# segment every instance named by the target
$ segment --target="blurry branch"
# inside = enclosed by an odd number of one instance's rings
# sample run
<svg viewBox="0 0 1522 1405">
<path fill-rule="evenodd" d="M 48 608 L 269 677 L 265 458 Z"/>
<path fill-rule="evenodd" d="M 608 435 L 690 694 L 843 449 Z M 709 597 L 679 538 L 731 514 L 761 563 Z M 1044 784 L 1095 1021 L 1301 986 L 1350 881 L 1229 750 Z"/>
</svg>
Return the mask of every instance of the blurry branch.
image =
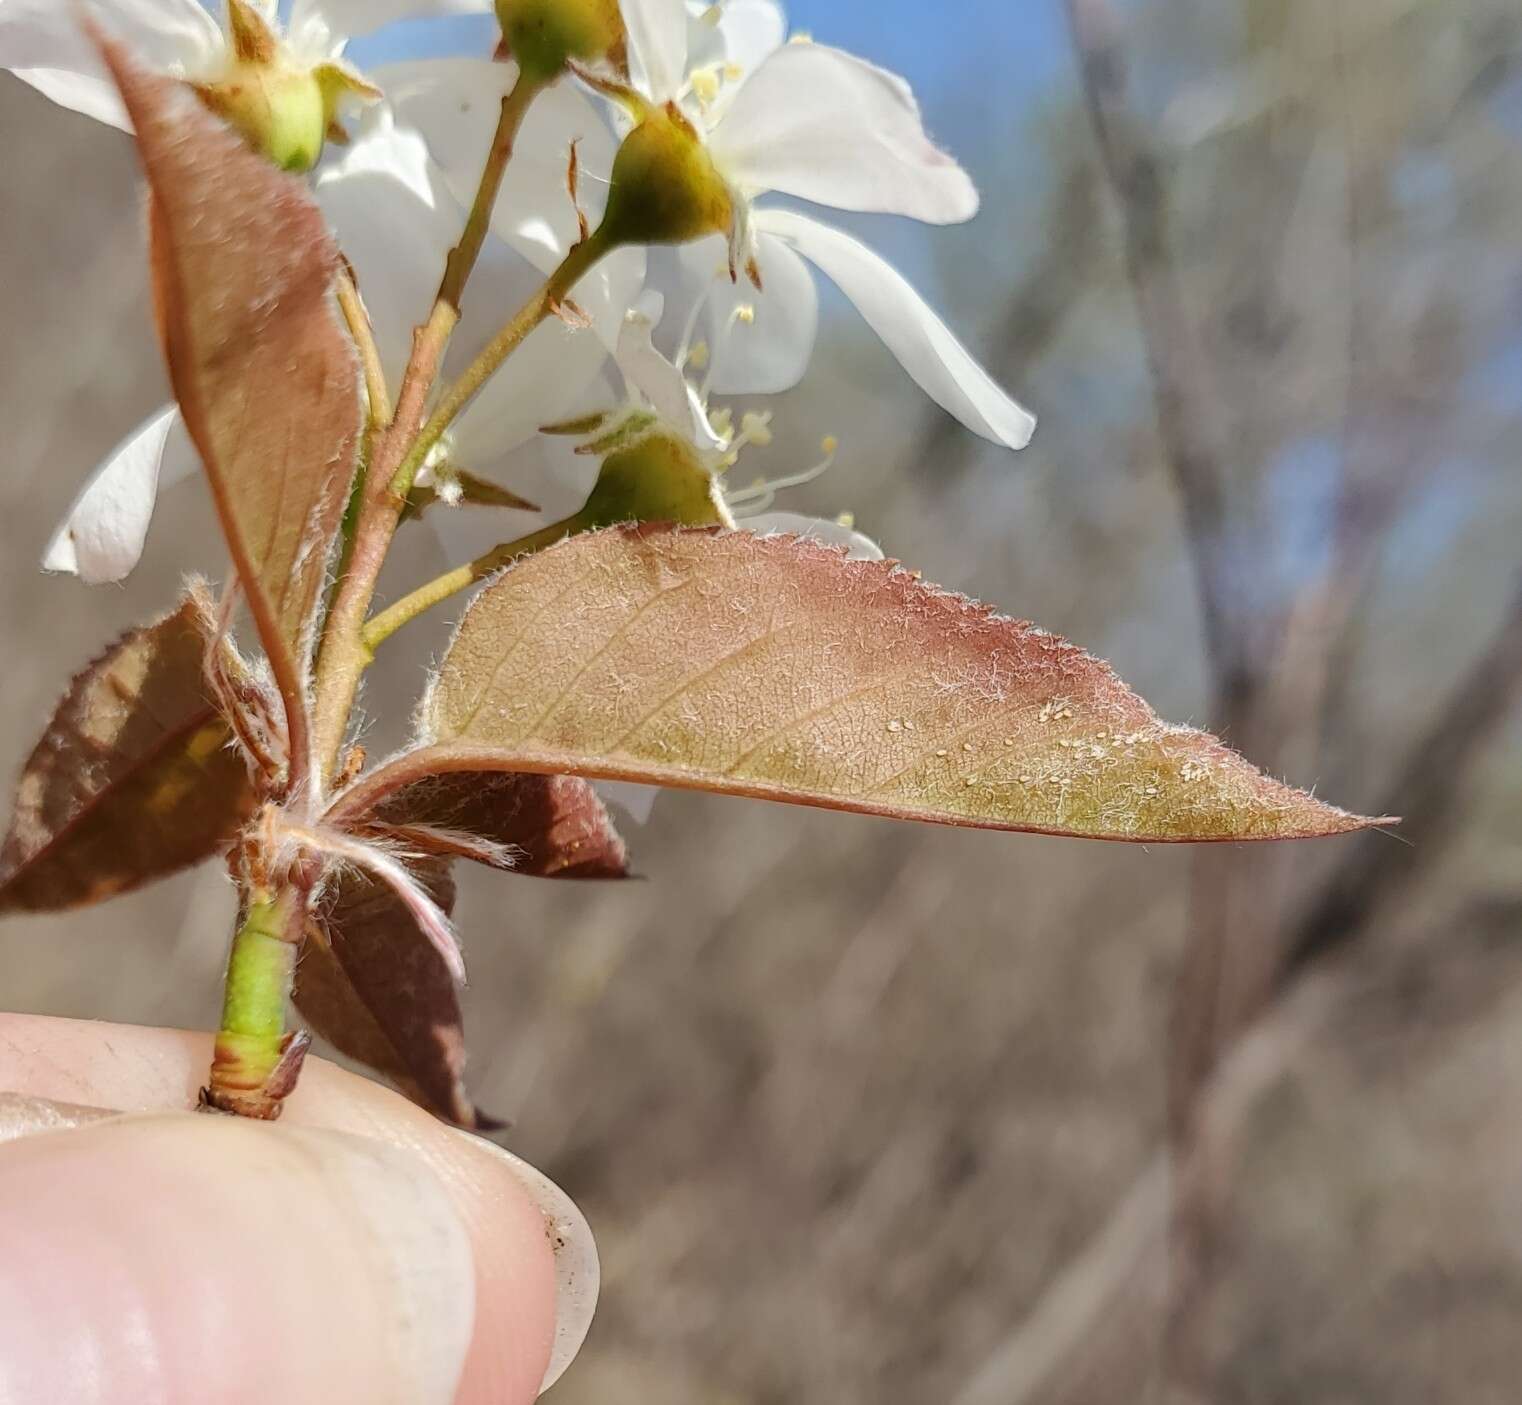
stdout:
<svg viewBox="0 0 1522 1405">
<path fill-rule="evenodd" d="M 1163 1152 L 1147 1166 L 1089 1242 L 1055 1277 L 1035 1308 L 978 1366 L 951 1405 L 1104 1405 L 1143 1398 L 1151 1346 L 1167 1312 L 1169 1221 L 1177 1181 L 1190 1179 L 1195 1168 Z M 1372 984 L 1361 951 L 1347 947 L 1299 973 L 1293 985 L 1224 1058 L 1202 1092 L 1194 1156 L 1209 1160 L 1217 1171 L 1239 1160 L 1242 1134 L 1260 1100 L 1278 1086 L 1310 1044 Z M 1436 923 L 1420 935 L 1424 971 L 1432 971 L 1432 985 L 1450 987 L 1451 1022 L 1462 1025 L 1469 1005 L 1497 996 L 1494 981 L 1473 982 L 1473 949 L 1516 938 L 1522 919 L 1522 896 L 1503 895 L 1464 906 L 1452 920 Z M 1392 1001 L 1408 983 L 1407 962 L 1397 958 L 1373 985 Z M 1452 953 L 1455 929 L 1467 936 L 1464 951 Z"/>
<path fill-rule="evenodd" d="M 1499 630 L 1440 707 L 1385 796 L 1385 805 L 1410 817 L 1416 842 L 1415 851 L 1390 843 L 1362 845 L 1353 861 L 1340 867 L 1293 934 L 1279 983 L 1289 982 L 1308 963 L 1352 939 L 1383 908 L 1437 862 L 1461 827 L 1468 773 L 1489 751 L 1522 700 L 1522 582 L 1521 578 Z"/>
<path fill-rule="evenodd" d="M 1086 103 L 1102 161 L 1119 205 L 1126 261 L 1152 381 L 1159 436 L 1177 486 L 1202 609 L 1206 647 L 1219 695 L 1218 714 L 1236 715 L 1235 701 L 1249 671 L 1246 649 L 1249 619 L 1238 587 L 1243 574 L 1228 537 L 1224 461 L 1205 361 L 1185 308 L 1184 290 L 1169 248 L 1167 198 L 1161 166 L 1127 108 L 1127 77 L 1118 21 L 1106 0 L 1068 0 L 1068 13 Z"/>
</svg>

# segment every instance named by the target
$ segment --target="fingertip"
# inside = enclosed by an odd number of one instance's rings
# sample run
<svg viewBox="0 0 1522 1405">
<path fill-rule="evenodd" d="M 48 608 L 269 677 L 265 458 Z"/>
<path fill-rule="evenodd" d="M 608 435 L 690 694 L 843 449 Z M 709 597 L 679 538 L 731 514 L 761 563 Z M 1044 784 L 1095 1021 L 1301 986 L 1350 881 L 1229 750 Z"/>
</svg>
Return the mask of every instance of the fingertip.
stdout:
<svg viewBox="0 0 1522 1405">
<path fill-rule="evenodd" d="M 475 1318 L 475 1267 L 466 1227 L 439 1177 L 416 1159 L 383 1144 L 329 1131 L 272 1128 L 231 1119 L 165 1114 L 119 1118 L 24 1139 L 0 1148 L 0 1237 L 7 1245 L 0 1278 L 0 1397 L 22 1400 L 258 1401 L 323 1402 L 340 1399 L 445 1405 L 454 1400 Z"/>
</svg>

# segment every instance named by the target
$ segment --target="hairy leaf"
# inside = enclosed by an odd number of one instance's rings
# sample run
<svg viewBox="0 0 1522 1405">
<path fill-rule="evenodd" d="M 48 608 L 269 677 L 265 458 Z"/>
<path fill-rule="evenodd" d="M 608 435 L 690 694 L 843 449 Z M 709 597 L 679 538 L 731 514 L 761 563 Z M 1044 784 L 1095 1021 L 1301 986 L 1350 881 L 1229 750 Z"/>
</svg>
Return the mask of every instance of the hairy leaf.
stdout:
<svg viewBox="0 0 1522 1405">
<path fill-rule="evenodd" d="M 207 699 L 202 669 L 209 628 L 200 604 L 189 598 L 173 615 L 125 634 L 76 678 L 22 771 L 11 828 L 0 848 L 0 911 L 52 911 L 98 901 L 200 861 L 228 847 L 251 812 L 253 797 L 246 766 L 230 745 L 229 728 Z"/>
<path fill-rule="evenodd" d="M 295 751 L 304 730 L 301 657 L 332 541 L 341 519 L 354 468 L 361 401 L 358 363 L 332 308 L 330 294 L 340 257 L 304 184 L 276 170 L 207 111 L 184 84 L 146 71 L 118 45 L 103 42 L 103 51 L 132 120 L 151 191 L 152 266 L 160 328 L 173 387 L 206 471 L 225 535 L 288 711 Z"/>
<path fill-rule="evenodd" d="M 522 561 L 482 592 L 467 613 L 424 708 L 425 746 L 355 785 L 336 808 L 356 811 L 422 774 L 497 768 L 573 774 L 723 792 L 923 821 L 1134 841 L 1238 840 L 1328 835 L 1371 824 L 1264 776 L 1208 734 L 1163 723 L 1106 665 L 1054 635 L 933 587 L 890 563 L 848 560 L 837 550 L 805 539 L 645 525 L 580 536 Z"/>
<path fill-rule="evenodd" d="M 421 1105 L 462 1126 L 475 1127 L 478 1117 L 462 1086 L 465 1051 L 457 985 L 441 955 L 419 930 L 391 888 L 374 878 L 350 870 L 338 879 L 334 892 L 302 950 L 292 999 L 311 1027 L 343 1053 L 380 1073 Z M 431 896 L 447 912 L 453 908 L 455 890 L 446 862 L 423 861 L 410 866 Z"/>
<path fill-rule="evenodd" d="M 385 798 L 364 824 L 375 833 L 426 852 L 472 858 L 530 876 L 565 878 L 622 878 L 628 875 L 627 849 L 596 792 L 588 782 L 571 776 L 484 772 L 429 777 Z"/>
</svg>

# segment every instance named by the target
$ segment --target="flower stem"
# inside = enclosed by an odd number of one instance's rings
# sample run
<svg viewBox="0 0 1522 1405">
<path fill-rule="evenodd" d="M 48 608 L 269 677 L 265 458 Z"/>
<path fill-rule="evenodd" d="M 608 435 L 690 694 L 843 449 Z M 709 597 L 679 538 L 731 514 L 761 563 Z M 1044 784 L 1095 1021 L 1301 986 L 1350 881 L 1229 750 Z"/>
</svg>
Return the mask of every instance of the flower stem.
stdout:
<svg viewBox="0 0 1522 1405">
<path fill-rule="evenodd" d="M 234 937 L 225 985 L 224 1004 L 205 1101 L 211 1108 L 270 1121 L 278 1116 L 284 1092 L 279 1076 L 291 1046 L 285 1032 L 286 1005 L 293 984 L 296 959 L 305 924 L 306 897 L 291 886 L 275 894 L 252 892 L 242 924 Z"/>
<path fill-rule="evenodd" d="M 577 282 L 610 250 L 611 243 L 598 230 L 573 247 L 537 294 L 505 325 L 443 397 L 394 474 L 389 489 L 394 498 L 405 498 L 428 454 L 465 406 L 507 359 L 547 317 L 560 310 Z"/>
<path fill-rule="evenodd" d="M 385 426 L 390 420 L 392 411 L 380 354 L 369 319 L 351 272 L 346 266 L 336 279 L 336 297 L 343 318 L 353 340 L 359 357 L 367 397 L 368 423 L 372 429 Z"/>
<path fill-rule="evenodd" d="M 550 546 L 581 529 L 579 515 L 573 515 L 538 531 L 501 546 L 424 584 L 370 619 L 360 635 L 364 645 L 370 653 L 399 629 L 429 609 L 508 565 L 517 558 Z"/>
</svg>

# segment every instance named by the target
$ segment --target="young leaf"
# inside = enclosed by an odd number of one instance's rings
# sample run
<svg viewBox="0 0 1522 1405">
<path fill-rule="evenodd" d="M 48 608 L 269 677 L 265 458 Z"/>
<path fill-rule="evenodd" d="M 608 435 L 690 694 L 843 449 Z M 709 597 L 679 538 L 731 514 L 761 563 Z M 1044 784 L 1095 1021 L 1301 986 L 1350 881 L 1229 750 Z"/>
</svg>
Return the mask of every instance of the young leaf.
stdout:
<svg viewBox="0 0 1522 1405">
<path fill-rule="evenodd" d="M 317 207 L 301 182 L 280 172 L 207 112 L 185 84 L 143 69 L 121 46 L 102 40 L 102 50 L 132 120 L 150 188 L 151 254 L 156 306 L 170 377 L 185 420 L 203 462 L 231 553 L 286 706 L 298 773 L 304 749 L 303 650 L 331 544 L 339 525 L 353 472 L 360 415 L 359 367 L 331 305 L 330 291 L 340 260 Z"/>
<path fill-rule="evenodd" d="M 98 901 L 200 861 L 230 846 L 252 809 L 253 795 L 245 763 L 230 745 L 230 729 L 206 698 L 202 668 L 210 630 L 199 602 L 188 598 L 173 615 L 128 632 L 77 677 L 22 771 L 11 828 L 0 848 L 0 911 L 54 911 Z"/>
<path fill-rule="evenodd" d="M 333 899 L 303 947 L 292 1000 L 313 1029 L 345 1054 L 381 1073 L 417 1102 L 460 1126 L 475 1127 L 478 1117 L 462 1086 L 465 1052 L 457 985 L 440 954 L 420 931 L 392 890 L 377 879 L 351 871 L 339 878 Z M 413 872 L 445 912 L 453 908 L 454 886 L 446 862 L 426 861 L 412 865 Z"/>
<path fill-rule="evenodd" d="M 530 876 L 565 878 L 622 878 L 628 875 L 627 849 L 596 792 L 588 782 L 569 776 L 482 772 L 429 777 L 386 798 L 363 823 L 372 833 L 429 853 L 472 858 Z"/>
<path fill-rule="evenodd" d="M 1319 836 L 1374 824 L 1266 777 L 1202 731 L 1166 725 L 1101 662 L 1054 635 L 923 583 L 891 563 L 847 560 L 838 550 L 798 538 L 644 525 L 579 536 L 524 560 L 483 591 L 468 611 L 424 708 L 425 745 L 356 784 L 335 806 L 335 819 L 362 812 L 388 793 L 427 774 L 503 769 L 563 773 L 723 792 L 921 821 L 1133 841 L 1239 840 Z"/>
</svg>

